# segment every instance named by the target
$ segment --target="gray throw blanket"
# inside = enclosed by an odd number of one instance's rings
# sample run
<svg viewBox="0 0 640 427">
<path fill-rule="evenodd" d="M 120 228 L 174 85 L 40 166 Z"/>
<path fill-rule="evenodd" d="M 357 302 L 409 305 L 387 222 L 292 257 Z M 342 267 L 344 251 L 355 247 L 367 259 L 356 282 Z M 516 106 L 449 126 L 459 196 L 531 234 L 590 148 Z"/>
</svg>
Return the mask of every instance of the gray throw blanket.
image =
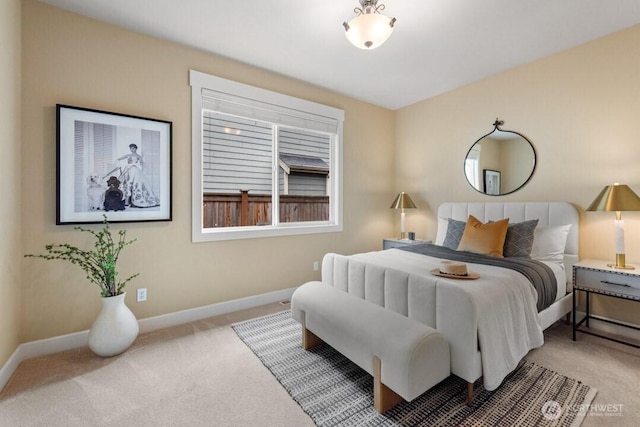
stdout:
<svg viewBox="0 0 640 427">
<path fill-rule="evenodd" d="M 526 258 L 501 258 L 485 255 L 453 250 L 445 247 L 432 244 L 414 244 L 402 246 L 397 248 L 406 251 L 444 259 L 465 262 L 497 266 L 511 269 L 522 274 L 529 280 L 536 290 L 538 295 L 537 307 L 538 313 L 548 307 L 555 301 L 557 289 L 557 280 L 551 268 L 539 261 Z"/>
</svg>

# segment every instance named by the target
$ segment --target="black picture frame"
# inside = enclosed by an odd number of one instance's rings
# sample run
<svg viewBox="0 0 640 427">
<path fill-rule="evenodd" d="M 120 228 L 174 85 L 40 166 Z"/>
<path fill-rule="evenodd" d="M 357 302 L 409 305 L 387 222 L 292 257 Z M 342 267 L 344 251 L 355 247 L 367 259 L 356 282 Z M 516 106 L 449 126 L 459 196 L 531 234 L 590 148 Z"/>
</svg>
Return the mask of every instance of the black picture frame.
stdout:
<svg viewBox="0 0 640 427">
<path fill-rule="evenodd" d="M 56 129 L 56 224 L 101 223 L 106 215 L 109 222 L 172 221 L 172 122 L 168 121 L 66 105 L 56 104 Z"/>
<path fill-rule="evenodd" d="M 483 169 L 483 173 L 484 193 L 488 195 L 501 195 L 501 172 L 496 170 L 487 169 Z"/>
</svg>

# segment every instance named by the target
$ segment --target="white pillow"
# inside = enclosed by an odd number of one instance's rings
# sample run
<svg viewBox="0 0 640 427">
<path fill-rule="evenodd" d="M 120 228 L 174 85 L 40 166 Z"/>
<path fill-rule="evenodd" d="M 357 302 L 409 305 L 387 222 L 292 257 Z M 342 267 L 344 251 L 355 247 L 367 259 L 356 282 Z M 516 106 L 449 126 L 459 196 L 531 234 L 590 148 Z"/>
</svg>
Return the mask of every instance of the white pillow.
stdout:
<svg viewBox="0 0 640 427">
<path fill-rule="evenodd" d="M 443 243 L 445 238 L 448 226 L 448 219 L 446 218 L 438 217 L 438 221 L 437 232 L 435 241 L 435 245 L 443 246 L 442 245 Z"/>
<path fill-rule="evenodd" d="M 534 231 L 534 239 L 531 254 L 531 258 L 537 260 L 555 262 L 562 265 L 564 261 L 564 253 L 566 245 L 568 233 L 571 227 L 571 223 L 566 225 L 556 226 L 536 227 Z"/>
</svg>

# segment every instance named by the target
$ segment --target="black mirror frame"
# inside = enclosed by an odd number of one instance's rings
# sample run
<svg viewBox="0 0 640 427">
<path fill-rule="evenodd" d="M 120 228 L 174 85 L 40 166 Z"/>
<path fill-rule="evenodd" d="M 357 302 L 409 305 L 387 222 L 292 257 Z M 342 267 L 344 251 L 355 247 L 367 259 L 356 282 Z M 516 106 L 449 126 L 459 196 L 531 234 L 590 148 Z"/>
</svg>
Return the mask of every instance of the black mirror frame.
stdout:
<svg viewBox="0 0 640 427">
<path fill-rule="evenodd" d="M 514 193 L 522 188 L 530 181 L 534 174 L 537 164 L 537 154 L 534 146 L 530 140 L 519 132 L 509 130 L 499 129 L 505 122 L 496 118 L 495 122 L 493 123 L 494 129 L 476 140 L 468 150 L 463 162 L 463 173 L 468 183 L 473 189 L 482 194 L 494 197 L 498 196 L 502 196 Z M 488 194 L 472 185 L 466 173 L 465 163 L 472 150 L 480 141 L 497 131 L 508 132 L 517 135 L 529 144 L 533 153 L 533 167 L 527 179 L 519 186 L 508 192 L 497 194 Z"/>
</svg>

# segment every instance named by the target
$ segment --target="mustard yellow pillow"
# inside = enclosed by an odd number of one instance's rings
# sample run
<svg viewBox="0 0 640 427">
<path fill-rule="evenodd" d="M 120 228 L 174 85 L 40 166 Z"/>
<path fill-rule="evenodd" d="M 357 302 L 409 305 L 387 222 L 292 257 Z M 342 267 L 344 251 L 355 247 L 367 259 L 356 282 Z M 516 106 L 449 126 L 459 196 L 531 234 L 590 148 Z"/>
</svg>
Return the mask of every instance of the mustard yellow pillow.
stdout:
<svg viewBox="0 0 640 427">
<path fill-rule="evenodd" d="M 503 250 L 509 223 L 509 219 L 503 219 L 495 222 L 483 223 L 470 214 L 457 250 L 483 254 L 498 257 L 503 257 Z"/>
</svg>

